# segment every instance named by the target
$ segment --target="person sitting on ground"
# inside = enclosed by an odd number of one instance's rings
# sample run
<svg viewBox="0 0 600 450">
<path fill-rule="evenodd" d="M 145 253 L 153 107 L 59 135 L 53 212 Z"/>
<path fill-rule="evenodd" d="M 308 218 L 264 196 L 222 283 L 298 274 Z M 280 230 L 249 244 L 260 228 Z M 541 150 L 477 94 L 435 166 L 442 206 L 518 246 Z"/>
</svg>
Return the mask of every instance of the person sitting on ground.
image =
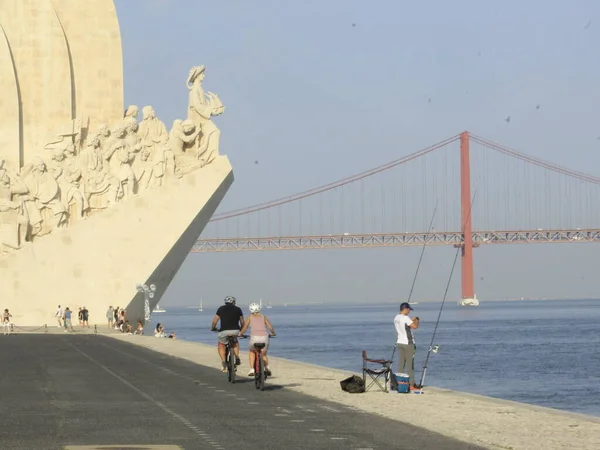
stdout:
<svg viewBox="0 0 600 450">
<path fill-rule="evenodd" d="M 415 386 L 414 371 L 414 360 L 416 348 L 412 330 L 419 328 L 419 318 L 412 319 L 407 315 L 414 309 L 407 303 L 405 302 L 400 305 L 400 313 L 395 317 L 394 322 L 397 333 L 397 346 L 399 358 L 399 362 L 398 371 L 402 373 L 407 365 L 408 369 L 410 390 L 416 390 L 420 387 Z"/>
<path fill-rule="evenodd" d="M 239 344 L 237 338 L 239 331 L 244 323 L 244 319 L 242 310 L 236 306 L 236 298 L 228 295 L 224 300 L 225 304 L 219 307 L 213 319 L 211 326 L 211 331 L 217 331 L 217 324 L 220 320 L 220 328 L 218 331 L 218 351 L 222 364 L 222 372 L 227 373 L 227 364 L 225 360 L 225 347 L 227 343 L 228 336 L 234 336 L 234 352 L 236 361 L 235 364 L 237 366 L 241 364 L 239 356 Z"/>
<path fill-rule="evenodd" d="M 161 323 L 157 323 L 154 336 L 157 337 L 164 337 L 164 327 Z"/>
<path fill-rule="evenodd" d="M 267 376 L 271 376 L 271 372 L 268 365 L 267 351 L 269 346 L 269 336 L 276 336 L 275 331 L 267 317 L 260 313 L 262 307 L 257 303 L 253 303 L 248 306 L 251 314 L 246 320 L 242 328 L 239 333 L 241 337 L 249 326 L 251 330 L 249 346 L 249 355 L 250 371 L 248 375 L 250 377 L 254 377 L 255 375 L 254 367 L 256 355 L 254 348 L 254 344 L 261 343 L 266 344 L 262 350 L 262 354 L 265 367 L 265 373 Z M 266 332 L 268 327 L 270 335 Z"/>
<path fill-rule="evenodd" d="M 124 333 L 133 334 L 133 328 L 127 319 L 123 325 L 122 330 Z"/>
<path fill-rule="evenodd" d="M 140 321 L 138 321 L 137 328 L 135 332 L 133 333 L 136 335 L 143 335 L 143 329 L 144 327 L 142 322 Z"/>
</svg>

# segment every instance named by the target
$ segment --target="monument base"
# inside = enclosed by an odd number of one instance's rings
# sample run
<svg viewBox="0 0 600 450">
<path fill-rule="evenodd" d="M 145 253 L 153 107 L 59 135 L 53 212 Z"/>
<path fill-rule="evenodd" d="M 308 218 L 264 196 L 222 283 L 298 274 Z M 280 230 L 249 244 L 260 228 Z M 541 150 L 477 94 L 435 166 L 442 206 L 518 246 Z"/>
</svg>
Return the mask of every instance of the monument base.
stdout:
<svg viewBox="0 0 600 450">
<path fill-rule="evenodd" d="M 58 305 L 73 311 L 72 320 L 74 326 L 78 323 L 77 314 L 79 307 L 85 307 L 90 311 L 89 324 L 107 324 L 106 313 L 109 306 L 126 308 L 128 319 L 134 328 L 137 320 L 144 320 L 144 295 L 136 291 L 136 284 L 155 284 L 156 291 L 150 305 L 151 310 L 158 303 L 195 242 L 214 213 L 233 181 L 233 172 L 227 157 L 221 155 L 209 165 L 186 175 L 180 179 L 173 179 L 158 189 L 146 191 L 137 197 L 132 197 L 86 220 L 78 222 L 67 229 L 58 229 L 11 255 L 0 258 L 0 309 L 9 308 L 15 326 L 58 325 L 55 315 Z"/>
</svg>

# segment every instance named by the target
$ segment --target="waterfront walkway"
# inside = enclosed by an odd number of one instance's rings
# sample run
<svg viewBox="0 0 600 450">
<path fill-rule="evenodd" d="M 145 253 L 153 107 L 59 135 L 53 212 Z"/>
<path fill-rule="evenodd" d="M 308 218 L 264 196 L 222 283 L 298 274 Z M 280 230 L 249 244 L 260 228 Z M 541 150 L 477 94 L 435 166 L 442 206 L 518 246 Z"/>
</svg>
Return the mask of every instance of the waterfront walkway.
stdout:
<svg viewBox="0 0 600 450">
<path fill-rule="evenodd" d="M 105 336 L 80 333 L 72 334 L 48 333 L 1 336 L 0 359 L 2 366 L 0 381 L 0 448 L 9 450 L 25 450 L 94 448 L 129 445 L 139 449 L 253 449 L 344 449 L 386 449 L 474 449 L 479 448 L 424 429 L 293 391 L 293 383 L 279 384 L 276 377 L 268 380 L 268 390 L 260 393 L 245 376 L 235 385 L 228 384 L 226 376 L 218 370 Z M 403 413 L 409 416 L 413 413 L 408 409 Z M 248 364 L 243 362 L 242 375 Z"/>
</svg>

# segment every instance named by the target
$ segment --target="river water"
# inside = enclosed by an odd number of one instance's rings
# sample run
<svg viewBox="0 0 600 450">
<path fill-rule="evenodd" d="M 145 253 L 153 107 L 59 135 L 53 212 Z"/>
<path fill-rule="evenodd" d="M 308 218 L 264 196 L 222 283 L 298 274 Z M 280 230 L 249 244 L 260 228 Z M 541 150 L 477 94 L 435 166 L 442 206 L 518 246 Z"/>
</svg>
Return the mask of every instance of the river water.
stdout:
<svg viewBox="0 0 600 450">
<path fill-rule="evenodd" d="M 519 301 L 483 302 L 476 308 L 459 307 L 454 303 L 445 303 L 434 344 L 439 346 L 439 351 L 431 356 L 425 384 L 511 400 L 600 416 L 600 390 L 598 379 L 600 368 L 600 300 L 569 300 L 565 301 Z M 358 374 L 361 370 L 361 350 L 365 349 L 372 358 L 388 358 L 392 355 L 395 338 L 393 319 L 397 311 L 397 304 L 346 305 L 278 306 L 263 310 L 276 329 L 277 337 L 271 342 L 270 355 L 346 370 Z M 166 313 L 152 314 L 152 324 L 163 323 L 168 331 L 175 331 L 179 339 L 211 344 L 216 343 L 216 336 L 208 330 L 218 304 L 199 312 L 197 308 L 177 308 L 165 306 Z M 440 308 L 441 303 L 420 303 L 413 306 L 422 323 L 415 333 L 417 352 L 415 367 L 418 381 Z M 247 306 L 240 305 L 246 314 Z"/>
</svg>

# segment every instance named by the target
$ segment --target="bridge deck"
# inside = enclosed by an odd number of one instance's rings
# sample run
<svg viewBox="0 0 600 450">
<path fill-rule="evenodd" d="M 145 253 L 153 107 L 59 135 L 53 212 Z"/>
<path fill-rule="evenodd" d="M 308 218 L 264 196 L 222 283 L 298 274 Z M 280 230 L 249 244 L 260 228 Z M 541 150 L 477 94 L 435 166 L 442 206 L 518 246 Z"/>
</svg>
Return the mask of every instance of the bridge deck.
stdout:
<svg viewBox="0 0 600 450">
<path fill-rule="evenodd" d="M 355 235 L 351 234 L 319 236 L 297 236 L 225 238 L 199 239 L 192 249 L 191 253 L 276 250 L 324 249 L 337 248 L 356 248 L 433 245 L 461 245 L 463 240 L 461 231 L 453 232 L 435 232 L 371 234 L 365 234 Z M 527 230 L 505 231 L 476 231 L 472 233 L 474 246 L 493 244 L 570 243 L 600 242 L 600 229 L 566 229 L 564 230 Z"/>
<path fill-rule="evenodd" d="M 327 411 L 327 403 L 286 389 L 274 378 L 269 380 L 270 391 L 258 392 L 247 380 L 231 386 L 219 371 L 99 335 L 66 335 L 58 334 L 4 336 L 0 350 L 3 372 L 0 382 L 0 441 L 4 449 L 51 449 L 117 445 L 145 446 L 148 450 L 159 444 L 186 449 L 388 449 L 392 448 L 455 449 L 477 448 L 420 428 L 372 415 L 349 410 L 340 415 Z M 285 408 L 294 408 L 297 413 L 292 417 L 285 413 Z"/>
</svg>

